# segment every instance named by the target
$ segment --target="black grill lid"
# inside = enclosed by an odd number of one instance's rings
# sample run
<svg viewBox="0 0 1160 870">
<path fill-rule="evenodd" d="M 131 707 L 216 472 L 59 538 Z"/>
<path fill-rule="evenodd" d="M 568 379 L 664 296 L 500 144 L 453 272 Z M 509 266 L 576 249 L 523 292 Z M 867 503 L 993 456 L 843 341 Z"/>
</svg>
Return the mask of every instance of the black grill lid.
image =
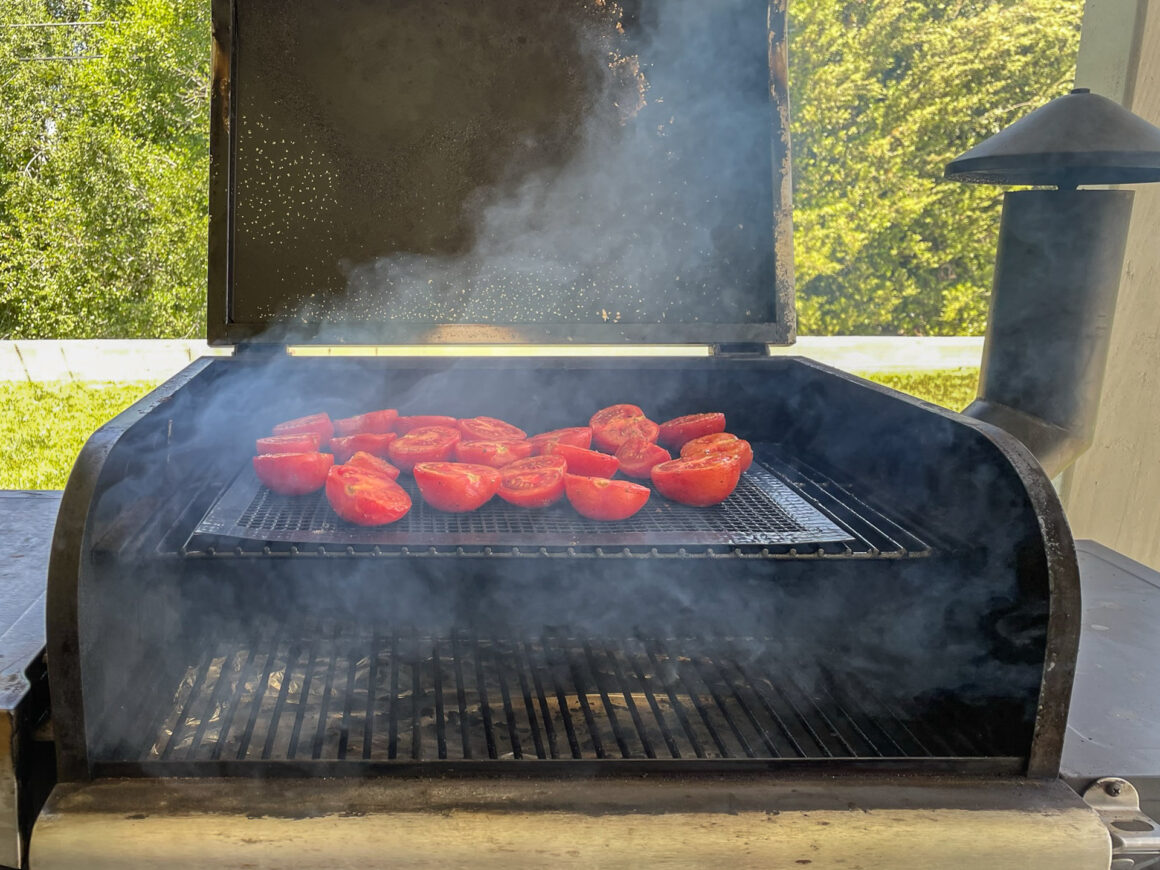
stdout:
<svg viewBox="0 0 1160 870">
<path fill-rule="evenodd" d="M 1081 88 L 1051 101 L 952 161 L 946 166 L 945 177 L 962 181 L 1010 185 L 1049 185 L 1071 188 L 1081 185 L 1138 183 L 1160 181 L 1160 129 L 1107 98 Z"/>
<path fill-rule="evenodd" d="M 212 143 L 209 335 L 212 342 L 684 342 L 793 341 L 794 328 L 783 0 L 504 0 L 401 0 L 214 0 L 215 77 Z"/>
</svg>

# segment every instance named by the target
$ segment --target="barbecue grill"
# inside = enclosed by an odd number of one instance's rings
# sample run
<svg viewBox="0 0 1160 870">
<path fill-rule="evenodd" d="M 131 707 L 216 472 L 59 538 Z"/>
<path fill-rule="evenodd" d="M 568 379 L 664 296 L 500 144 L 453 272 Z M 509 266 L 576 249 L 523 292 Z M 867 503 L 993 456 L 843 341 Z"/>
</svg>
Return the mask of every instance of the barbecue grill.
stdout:
<svg viewBox="0 0 1160 870">
<path fill-rule="evenodd" d="M 801 359 L 768 357 L 767 345 L 794 340 L 784 3 L 606 2 L 548 4 L 215 1 L 209 338 L 236 346 L 234 357 L 198 361 L 92 436 L 65 490 L 50 564 L 48 662 L 60 782 L 34 829 L 32 866 L 316 866 L 543 863 L 828 864 L 859 861 L 881 866 L 1108 866 L 1109 838 L 1095 813 L 1057 779 L 1078 635 L 1078 575 L 1071 537 L 1052 486 L 1028 451 L 1003 431 Z M 615 524 L 583 520 L 565 506 L 531 512 L 494 502 L 471 514 L 443 514 L 421 504 L 398 524 L 369 530 L 342 523 L 321 497 L 276 497 L 248 470 L 253 441 L 281 420 L 321 410 L 337 417 L 386 406 L 411 414 L 495 415 L 534 432 L 577 424 L 612 402 L 640 403 L 654 420 L 716 409 L 755 447 L 756 462 L 726 503 L 695 510 L 654 497 L 639 515 Z M 541 357 L 421 356 L 398 345 L 562 344 Z"/>
</svg>

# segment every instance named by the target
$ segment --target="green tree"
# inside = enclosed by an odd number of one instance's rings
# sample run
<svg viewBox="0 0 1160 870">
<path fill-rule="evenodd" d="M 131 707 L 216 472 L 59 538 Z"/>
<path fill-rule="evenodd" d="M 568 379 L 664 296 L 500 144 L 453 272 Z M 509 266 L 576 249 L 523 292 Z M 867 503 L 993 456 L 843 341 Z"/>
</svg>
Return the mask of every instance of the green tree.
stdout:
<svg viewBox="0 0 1160 870">
<path fill-rule="evenodd" d="M 208 150 L 209 6 L 203 0 L 5 0 L 0 15 L 0 102 L 6 108 L 0 120 L 0 337 L 196 336 L 204 333 Z M 77 21 L 100 21 L 102 26 L 63 24 Z M 30 24 L 64 25 L 48 27 L 13 27 Z"/>
<path fill-rule="evenodd" d="M 1001 190 L 941 180 L 946 162 L 1071 87 L 1083 0 L 803 0 L 791 3 L 790 72 L 794 175 L 796 281 L 800 330 L 808 334 L 978 334 L 984 330 L 998 227 Z"/>
</svg>

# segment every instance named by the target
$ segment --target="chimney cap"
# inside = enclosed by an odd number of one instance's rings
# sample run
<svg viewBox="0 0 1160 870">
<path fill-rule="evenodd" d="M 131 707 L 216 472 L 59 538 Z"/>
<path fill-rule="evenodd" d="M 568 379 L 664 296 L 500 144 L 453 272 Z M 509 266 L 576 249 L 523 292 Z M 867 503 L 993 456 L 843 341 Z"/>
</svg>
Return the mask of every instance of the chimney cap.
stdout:
<svg viewBox="0 0 1160 870">
<path fill-rule="evenodd" d="M 1053 100 L 951 161 L 945 169 L 945 178 L 969 182 L 1008 185 L 1054 185 L 1063 188 L 1097 184 L 1124 184 L 1160 181 L 1160 129 L 1107 98 L 1090 92 L 1087 88 L 1076 88 L 1070 93 Z"/>
</svg>

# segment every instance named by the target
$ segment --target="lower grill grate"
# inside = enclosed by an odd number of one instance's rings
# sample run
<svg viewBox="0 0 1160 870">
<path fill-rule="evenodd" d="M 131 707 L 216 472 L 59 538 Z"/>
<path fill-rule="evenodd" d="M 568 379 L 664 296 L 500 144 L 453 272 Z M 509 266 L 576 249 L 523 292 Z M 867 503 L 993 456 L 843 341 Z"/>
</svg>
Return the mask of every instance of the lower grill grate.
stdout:
<svg viewBox="0 0 1160 870">
<path fill-rule="evenodd" d="M 297 636 L 275 628 L 250 647 L 220 644 L 187 670 L 161 721 L 150 724 L 144 751 L 126 746 L 117 761 L 156 762 L 327 760 L 331 762 L 553 759 L 826 759 L 976 757 L 995 754 L 964 726 L 932 725 L 897 705 L 830 675 L 794 676 L 763 650 L 760 640 L 614 640 L 551 635 L 517 639 L 383 635 L 331 625 Z"/>
</svg>

